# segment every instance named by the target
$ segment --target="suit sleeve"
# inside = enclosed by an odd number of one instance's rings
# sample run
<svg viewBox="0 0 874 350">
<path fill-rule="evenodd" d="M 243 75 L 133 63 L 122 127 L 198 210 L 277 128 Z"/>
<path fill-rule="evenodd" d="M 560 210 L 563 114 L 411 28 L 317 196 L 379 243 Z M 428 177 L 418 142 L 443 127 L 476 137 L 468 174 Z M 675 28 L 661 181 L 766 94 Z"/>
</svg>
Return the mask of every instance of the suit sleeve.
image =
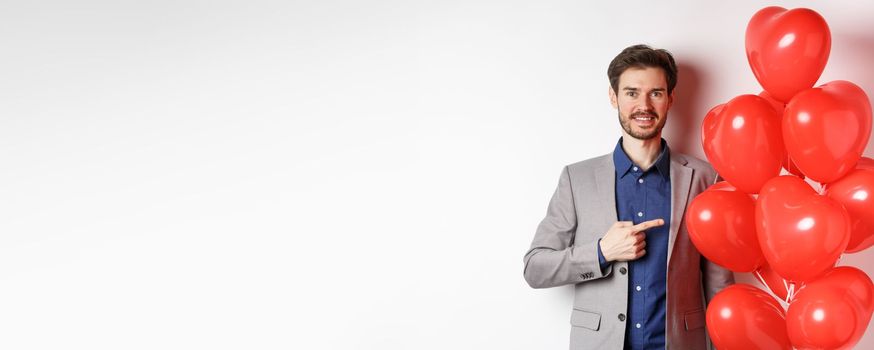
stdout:
<svg viewBox="0 0 874 350">
<path fill-rule="evenodd" d="M 705 294 L 706 303 L 708 306 L 710 302 L 717 293 L 723 289 L 735 283 L 733 272 L 720 266 L 719 265 L 708 260 L 703 256 L 701 256 L 701 267 L 703 279 L 703 287 Z"/>
<path fill-rule="evenodd" d="M 590 281 L 607 276 L 612 272 L 612 264 L 608 264 L 603 271 L 599 262 L 598 245 L 598 239 L 578 245 L 574 245 L 577 220 L 571 183 L 568 168 L 564 167 L 558 185 L 549 204 L 546 215 L 539 225 L 529 251 L 524 258 L 524 278 L 529 285 L 534 288 L 545 288 Z"/>
</svg>

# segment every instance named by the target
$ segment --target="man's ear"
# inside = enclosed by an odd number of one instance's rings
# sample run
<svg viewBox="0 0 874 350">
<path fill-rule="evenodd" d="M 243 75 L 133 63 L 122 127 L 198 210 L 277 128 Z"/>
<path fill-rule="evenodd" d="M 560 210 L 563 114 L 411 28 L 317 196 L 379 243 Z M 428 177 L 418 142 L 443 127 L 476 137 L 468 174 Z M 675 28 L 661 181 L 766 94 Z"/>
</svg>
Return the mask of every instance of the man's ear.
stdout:
<svg viewBox="0 0 874 350">
<path fill-rule="evenodd" d="M 608 86 L 610 102 L 614 109 L 618 109 L 618 103 L 616 93 L 613 89 L 612 86 Z"/>
</svg>

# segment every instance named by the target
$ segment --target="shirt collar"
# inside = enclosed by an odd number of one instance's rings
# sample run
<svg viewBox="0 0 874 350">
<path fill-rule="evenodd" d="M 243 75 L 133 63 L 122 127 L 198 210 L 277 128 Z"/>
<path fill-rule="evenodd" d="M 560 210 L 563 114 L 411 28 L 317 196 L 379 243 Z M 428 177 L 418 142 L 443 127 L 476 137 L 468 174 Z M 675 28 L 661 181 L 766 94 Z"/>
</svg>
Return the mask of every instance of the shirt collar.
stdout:
<svg viewBox="0 0 874 350">
<path fill-rule="evenodd" d="M 617 175 L 621 178 L 631 171 L 633 167 L 637 167 L 630 159 L 622 147 L 622 137 L 618 141 L 613 153 L 613 160 Z M 653 165 L 664 179 L 669 179 L 670 163 L 670 150 L 666 141 L 662 137 L 661 142 L 661 151 L 657 159 Z"/>
</svg>

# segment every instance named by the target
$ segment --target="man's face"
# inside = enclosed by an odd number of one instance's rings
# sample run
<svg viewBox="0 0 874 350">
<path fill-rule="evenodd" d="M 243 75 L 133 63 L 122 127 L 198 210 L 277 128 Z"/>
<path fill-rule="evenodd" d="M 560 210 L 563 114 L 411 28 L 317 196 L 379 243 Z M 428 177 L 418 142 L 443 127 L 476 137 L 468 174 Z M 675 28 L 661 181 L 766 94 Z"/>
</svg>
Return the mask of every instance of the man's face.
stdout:
<svg viewBox="0 0 874 350">
<path fill-rule="evenodd" d="M 661 137 L 661 131 L 666 122 L 668 110 L 672 102 L 672 96 L 667 93 L 667 80 L 662 68 L 645 67 L 647 68 L 629 68 L 620 75 L 617 93 L 610 88 L 611 105 L 618 110 L 619 121 L 626 135 L 641 140 L 647 140 Z"/>
</svg>

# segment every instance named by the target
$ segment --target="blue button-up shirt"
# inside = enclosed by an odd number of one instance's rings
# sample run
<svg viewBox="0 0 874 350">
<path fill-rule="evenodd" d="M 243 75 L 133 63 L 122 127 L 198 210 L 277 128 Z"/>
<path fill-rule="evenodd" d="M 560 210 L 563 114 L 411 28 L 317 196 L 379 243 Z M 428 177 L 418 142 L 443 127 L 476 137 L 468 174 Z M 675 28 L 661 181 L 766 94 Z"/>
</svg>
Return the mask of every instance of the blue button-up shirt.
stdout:
<svg viewBox="0 0 874 350">
<path fill-rule="evenodd" d="M 646 230 L 646 254 L 639 259 L 628 262 L 629 278 L 628 308 L 627 312 L 625 342 L 626 349 L 665 349 L 666 287 L 666 274 L 671 208 L 670 152 L 665 139 L 661 141 L 661 153 L 653 166 L 645 170 L 632 162 L 623 150 L 621 137 L 613 153 L 616 181 L 615 191 L 618 221 L 630 221 L 635 224 L 659 218 L 664 219 L 664 225 Z M 604 259 L 599 246 L 599 257 L 602 269 L 606 268 L 608 264 Z"/>
</svg>

